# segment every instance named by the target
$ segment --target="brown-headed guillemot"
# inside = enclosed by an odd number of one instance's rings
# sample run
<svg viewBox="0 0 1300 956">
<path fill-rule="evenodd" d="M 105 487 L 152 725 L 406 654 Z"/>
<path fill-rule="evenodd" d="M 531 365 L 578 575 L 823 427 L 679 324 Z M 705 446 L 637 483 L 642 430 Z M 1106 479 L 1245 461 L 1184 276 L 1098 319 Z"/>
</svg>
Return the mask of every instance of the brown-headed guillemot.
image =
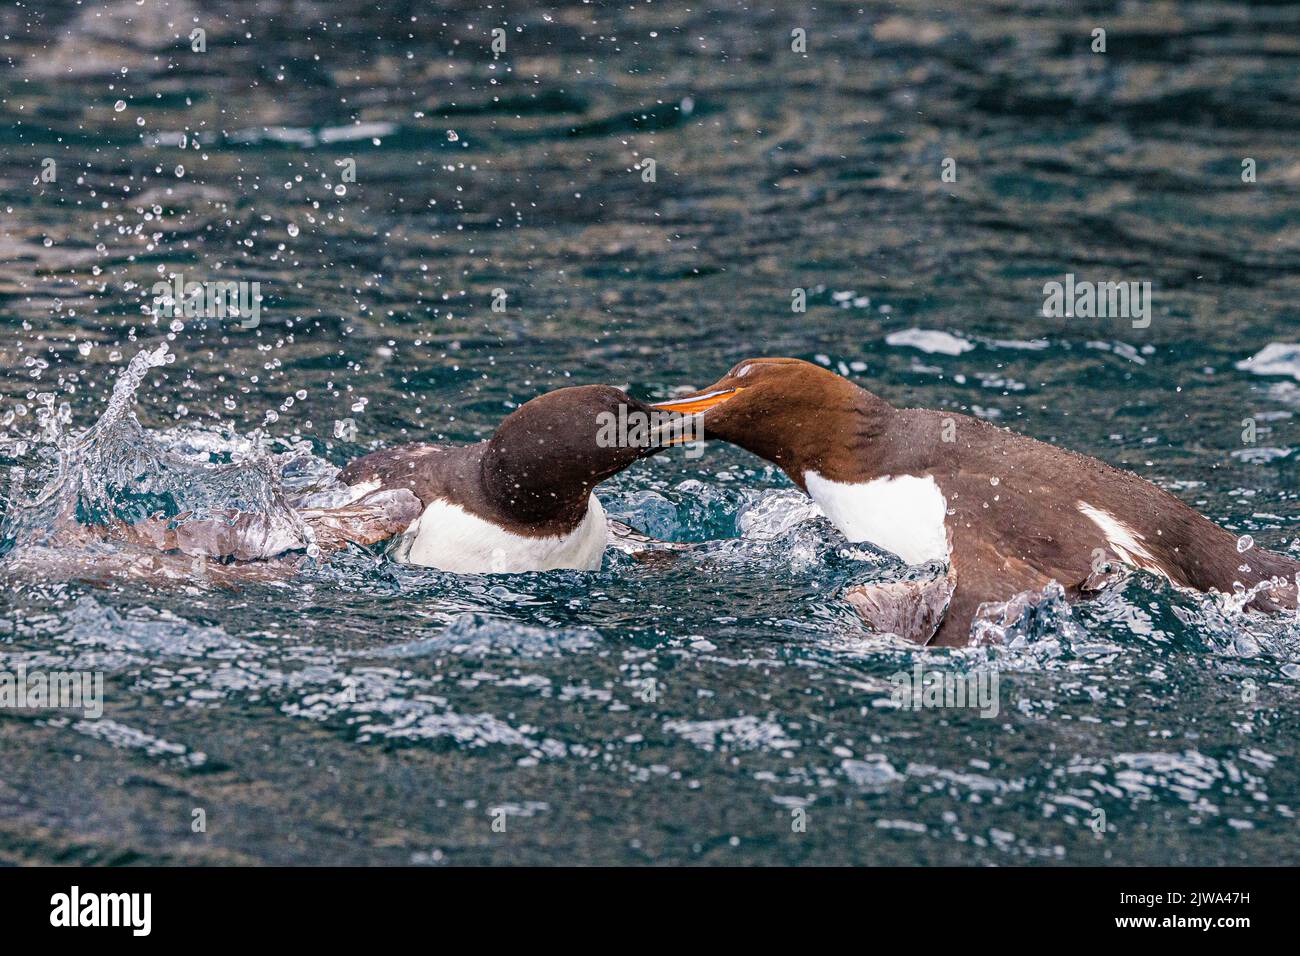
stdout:
<svg viewBox="0 0 1300 956">
<path fill-rule="evenodd" d="M 914 565 L 943 561 L 948 574 L 933 580 L 858 587 L 846 595 L 872 629 L 938 645 L 966 645 L 981 604 L 996 604 L 1057 581 L 1072 599 L 1102 589 L 1121 564 L 1158 574 L 1180 587 L 1226 593 L 1258 589 L 1247 606 L 1265 611 L 1296 607 L 1298 561 L 1257 548 L 1239 554 L 1237 536 L 1215 525 L 1176 497 L 1132 473 L 964 415 L 942 411 L 897 408 L 828 369 L 794 358 L 758 358 L 739 363 L 722 379 L 698 393 L 655 404 L 662 409 L 703 414 L 704 435 L 733 443 L 780 466 L 851 542 L 868 542 Z"/>
<path fill-rule="evenodd" d="M 339 475 L 342 482 L 370 494 L 409 491 L 421 504 L 419 515 L 399 536 L 390 554 L 397 561 L 464 573 L 511 573 L 557 569 L 597 570 L 610 537 L 605 512 L 593 492 L 594 486 L 661 448 L 690 441 L 692 415 L 658 410 L 613 387 L 594 385 L 558 389 L 528 401 L 506 417 L 489 440 L 465 446 L 404 445 L 371 453 L 350 463 Z"/>
<path fill-rule="evenodd" d="M 506 417 L 488 440 L 463 446 L 408 444 L 374 452 L 350 462 L 337 477 L 352 492 L 347 502 L 322 508 L 284 499 L 299 521 L 286 521 L 281 513 L 227 509 L 85 526 L 71 519 L 59 529 L 59 547 L 34 549 L 28 564 L 62 575 L 82 577 L 86 569 L 67 546 L 115 540 L 136 546 L 134 551 L 96 556 L 94 574 L 178 581 L 200 576 L 222 586 L 286 579 L 301 568 L 304 552 L 322 554 L 396 539 L 389 554 L 398 561 L 463 573 L 514 573 L 560 569 L 598 570 L 608 544 L 642 559 L 679 546 L 656 541 L 608 518 L 592 490 L 603 480 L 670 445 L 692 443 L 699 427 L 699 416 L 655 409 L 614 387 L 593 385 L 558 389 L 530 400 Z"/>
<path fill-rule="evenodd" d="M 408 444 L 374 452 L 348 463 L 337 479 L 353 493 L 345 504 L 313 508 L 285 500 L 302 524 L 297 526 L 271 513 L 224 510 L 83 527 L 71 522 L 61 541 L 87 543 L 111 538 L 161 553 L 159 560 L 137 566 L 129 556 L 125 565 L 133 575 L 174 579 L 197 567 L 220 583 L 282 578 L 300 568 L 302 552 L 330 553 L 354 545 L 368 546 L 395 539 L 389 554 L 397 561 L 462 573 L 515 573 L 561 569 L 598 570 L 607 544 L 644 559 L 652 552 L 679 547 L 651 539 L 606 516 L 593 488 L 630 465 L 671 445 L 692 443 L 699 427 L 699 416 L 655 409 L 612 386 L 595 385 L 563 388 L 532 398 L 506 417 L 488 440 L 463 446 Z"/>
</svg>

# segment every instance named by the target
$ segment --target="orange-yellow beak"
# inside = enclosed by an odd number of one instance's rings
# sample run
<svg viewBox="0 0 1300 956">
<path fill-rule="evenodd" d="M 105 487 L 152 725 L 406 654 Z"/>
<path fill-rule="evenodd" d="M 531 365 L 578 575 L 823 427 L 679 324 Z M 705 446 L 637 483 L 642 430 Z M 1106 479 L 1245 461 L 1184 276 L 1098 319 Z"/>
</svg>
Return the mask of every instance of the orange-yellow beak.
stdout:
<svg viewBox="0 0 1300 956">
<path fill-rule="evenodd" d="M 700 413 L 725 402 L 732 398 L 745 388 L 735 387 L 690 395 L 652 404 L 652 407 L 687 415 Z"/>
<path fill-rule="evenodd" d="M 666 445 L 691 444 L 700 440 L 701 436 L 699 431 L 690 427 L 693 423 L 698 427 L 700 420 L 697 416 L 709 409 L 725 402 L 744 389 L 740 387 L 711 390 L 651 404 L 652 408 L 678 414 L 684 417 L 674 419 L 664 427 L 659 437 L 659 444 Z"/>
</svg>

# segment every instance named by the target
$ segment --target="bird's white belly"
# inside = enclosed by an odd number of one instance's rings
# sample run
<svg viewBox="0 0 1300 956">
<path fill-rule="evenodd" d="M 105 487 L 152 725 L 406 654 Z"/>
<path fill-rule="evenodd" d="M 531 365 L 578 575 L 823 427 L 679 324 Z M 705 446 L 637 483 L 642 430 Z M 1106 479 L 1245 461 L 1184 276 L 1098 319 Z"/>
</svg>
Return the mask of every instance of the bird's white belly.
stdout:
<svg viewBox="0 0 1300 956">
<path fill-rule="evenodd" d="M 909 564 L 949 560 L 949 543 L 945 522 L 947 507 L 946 500 L 932 477 L 901 476 L 881 478 L 861 483 L 842 483 L 826 479 L 813 470 L 803 475 L 808 492 L 833 524 L 852 542 L 867 542 L 897 555 Z"/>
<path fill-rule="evenodd" d="M 400 537 L 392 553 L 394 560 L 459 573 L 516 573 L 557 569 L 597 570 L 600 566 L 608 535 L 605 513 L 597 498 L 592 495 L 583 521 L 570 534 L 551 537 L 534 537 L 514 534 L 442 499 L 431 502 L 419 517 Z"/>
</svg>

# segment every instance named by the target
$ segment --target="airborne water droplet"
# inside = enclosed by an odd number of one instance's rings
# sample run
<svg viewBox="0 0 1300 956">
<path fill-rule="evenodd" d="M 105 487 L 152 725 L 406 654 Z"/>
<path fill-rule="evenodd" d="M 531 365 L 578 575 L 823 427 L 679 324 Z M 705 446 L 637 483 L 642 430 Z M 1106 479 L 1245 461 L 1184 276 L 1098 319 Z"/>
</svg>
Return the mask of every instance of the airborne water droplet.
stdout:
<svg viewBox="0 0 1300 956">
<path fill-rule="evenodd" d="M 118 100 L 114 105 L 114 112 L 123 112 L 126 108 L 126 104 L 124 100 Z"/>
<path fill-rule="evenodd" d="M 1239 553 L 1243 553 L 1253 547 L 1254 543 L 1252 536 L 1248 534 L 1245 534 L 1240 537 L 1237 542 L 1237 549 Z"/>
</svg>

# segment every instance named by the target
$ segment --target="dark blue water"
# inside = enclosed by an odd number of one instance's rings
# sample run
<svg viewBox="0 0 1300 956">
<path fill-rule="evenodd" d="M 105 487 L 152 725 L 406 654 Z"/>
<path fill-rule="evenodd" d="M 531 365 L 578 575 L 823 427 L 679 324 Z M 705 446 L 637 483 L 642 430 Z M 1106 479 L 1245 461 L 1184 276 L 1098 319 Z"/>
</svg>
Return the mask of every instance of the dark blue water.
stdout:
<svg viewBox="0 0 1300 956">
<path fill-rule="evenodd" d="M 270 509 L 364 451 L 412 440 L 476 441 L 521 401 L 560 385 L 608 381 L 647 399 L 710 383 L 743 357 L 787 354 L 827 364 L 897 404 L 958 409 L 1138 472 L 1260 546 L 1295 553 L 1300 259 L 1295 6 L 976 3 L 821 4 L 812 12 L 728 4 L 553 7 L 342 3 L 318 10 L 267 3 L 122 2 L 90 7 L 61 2 L 0 10 L 0 364 L 0 464 L 6 489 L 0 669 L 94 670 L 105 675 L 104 716 L 0 707 L 0 861 L 98 863 L 1289 863 L 1295 861 L 1300 624 L 1238 613 L 1232 599 L 1184 594 L 1141 574 L 1074 608 L 1052 598 L 985 648 L 928 652 L 864 634 L 839 594 L 850 584 L 905 574 L 893 558 L 846 542 L 766 463 L 714 441 L 699 459 L 664 453 L 600 489 L 611 515 L 690 548 L 675 560 L 642 562 L 611 550 L 600 572 L 458 577 L 357 553 L 249 583 L 109 540 L 40 548 L 51 490 L 82 487 L 105 509 L 135 507 L 134 492 Z M 151 286 L 180 272 L 187 280 L 260 282 L 260 321 L 154 318 Z M 1044 317 L 1043 284 L 1065 277 L 1152 283 L 1151 320 Z M 890 677 L 921 668 L 997 682 L 997 716 L 958 706 L 899 710 Z M 150 369 L 108 425 L 102 421 L 114 381 L 137 352 L 166 343 L 174 359 Z M 491 29 L 505 27 L 507 51 L 493 58 Z M 1090 51 L 1092 28 L 1107 28 L 1107 52 Z M 790 51 L 793 28 L 807 30 L 807 53 Z M 191 51 L 192 27 L 206 29 L 206 53 Z"/>
</svg>

